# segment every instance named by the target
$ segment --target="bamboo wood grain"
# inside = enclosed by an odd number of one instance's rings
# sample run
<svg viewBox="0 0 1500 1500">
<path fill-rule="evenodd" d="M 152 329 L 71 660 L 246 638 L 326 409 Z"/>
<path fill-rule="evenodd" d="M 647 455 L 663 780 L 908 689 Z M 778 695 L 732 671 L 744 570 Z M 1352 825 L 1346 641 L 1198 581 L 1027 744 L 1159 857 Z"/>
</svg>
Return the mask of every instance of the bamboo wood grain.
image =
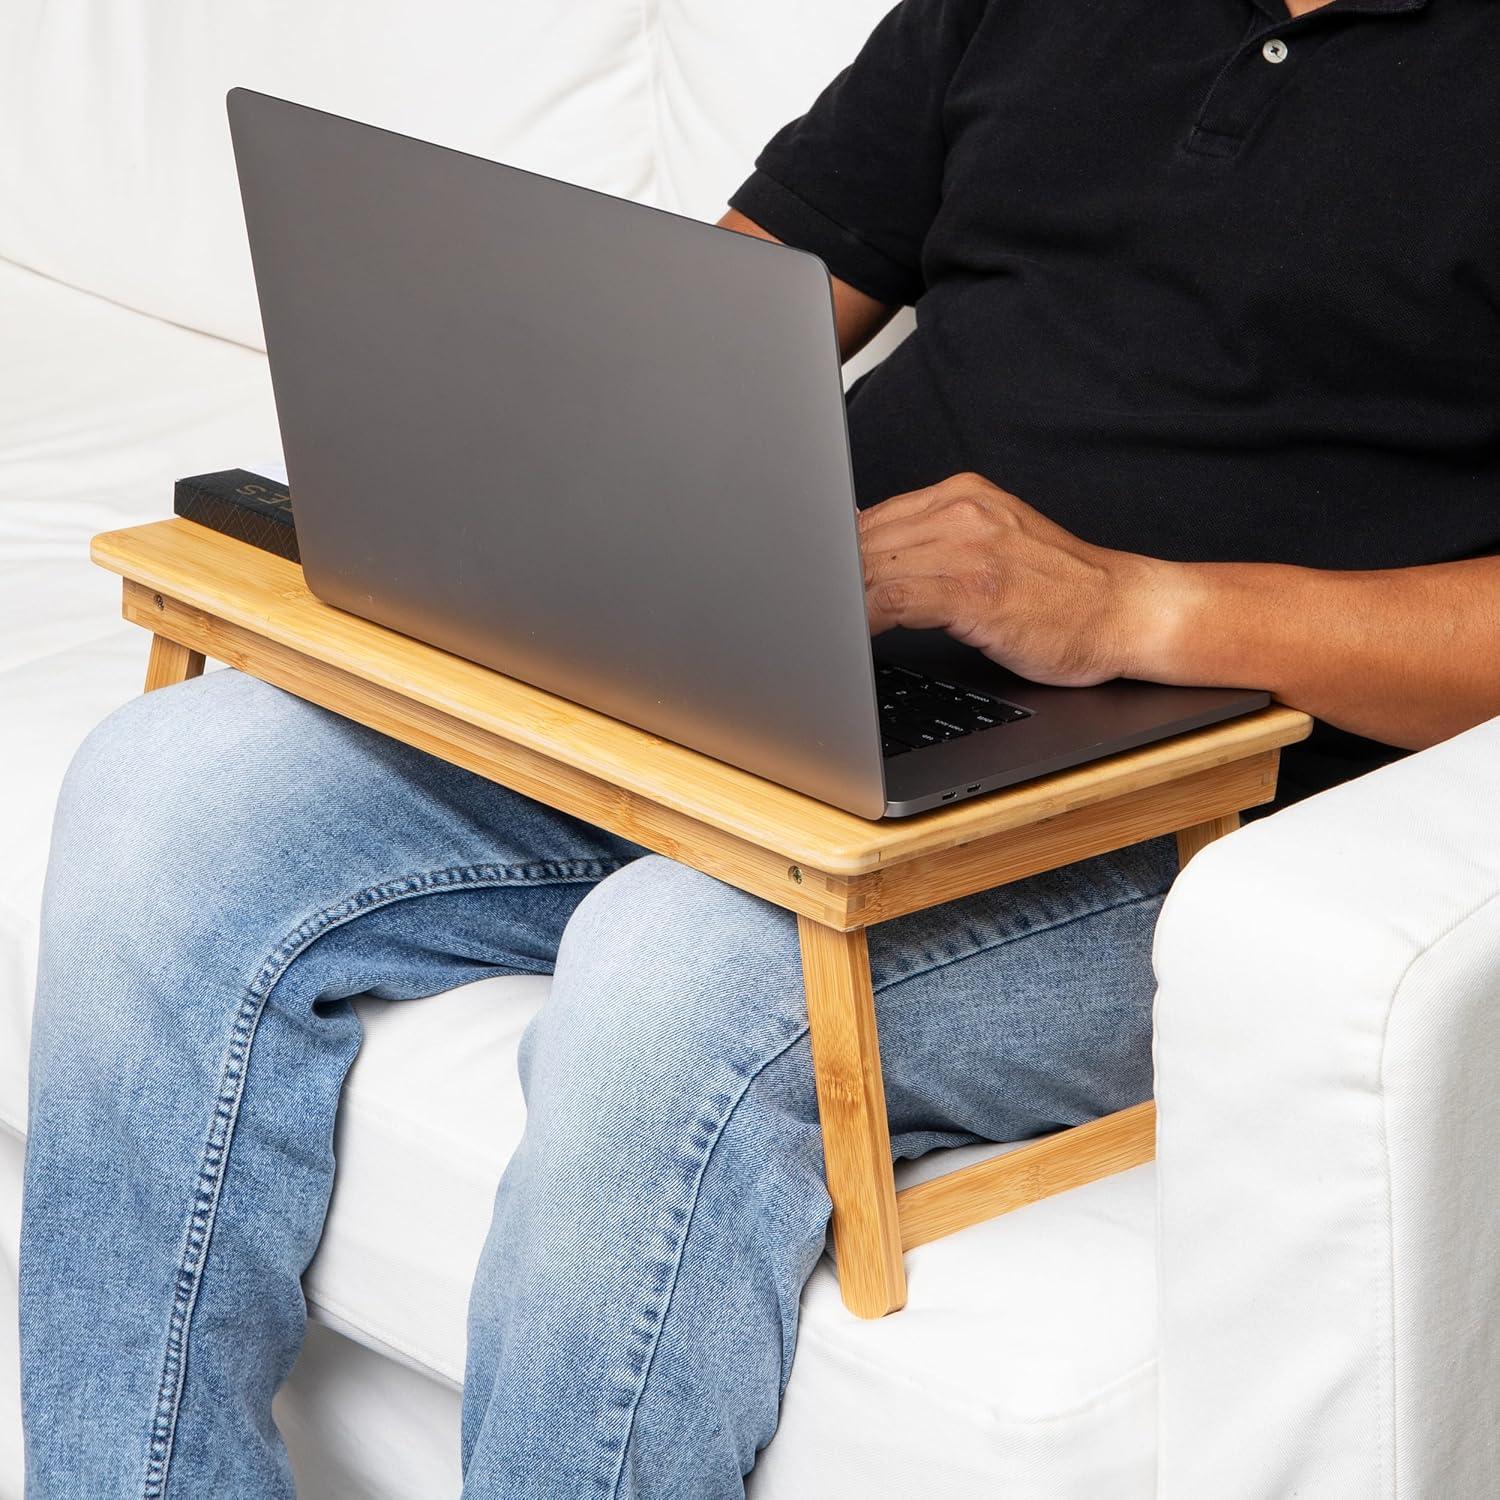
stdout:
<svg viewBox="0 0 1500 1500">
<path fill-rule="evenodd" d="M 1225 813 L 1195 825 L 1180 827 L 1176 835 L 1180 871 L 1195 854 L 1212 842 L 1236 830 L 1240 825 L 1239 811 Z"/>
<path fill-rule="evenodd" d="M 838 933 L 805 917 L 798 917 L 812 1051 L 841 1293 L 846 1306 L 859 1317 L 877 1318 L 904 1306 L 906 1293 L 889 1132 L 879 1052 L 867 943 L 864 932 Z"/>
<path fill-rule="evenodd" d="M 1235 810 L 1269 801 L 1274 796 L 1279 752 L 1272 749 L 1227 765 L 1211 766 L 1163 785 L 1147 787 L 984 839 L 887 866 L 850 884 L 862 896 L 861 919 L 871 925 L 1047 870 L 1176 831 L 1185 825 L 1216 826 L 1238 817 Z"/>
<path fill-rule="evenodd" d="M 585 773 L 618 788 L 830 875 L 851 876 L 953 847 L 1266 751 L 1305 737 L 1311 722 L 1304 713 L 1274 708 L 911 819 L 866 821 L 329 606 L 311 596 L 296 565 L 179 518 L 97 536 L 92 544 L 95 562 L 153 591 Z"/>
<path fill-rule="evenodd" d="M 839 876 L 745 840 L 460 719 L 428 707 L 412 696 L 383 688 L 129 580 L 125 581 L 125 618 L 186 643 L 178 649 L 200 661 L 204 653 L 341 714 L 781 905 L 841 930 L 855 929 L 1140 841 L 1233 809 L 1262 802 L 1274 794 L 1276 751 L 1216 766 L 984 839 L 852 877 Z"/>
<path fill-rule="evenodd" d="M 907 1250 L 1039 1200 L 1149 1161 L 1154 1154 L 1155 1106 L 1150 1101 L 1056 1133 L 993 1158 L 904 1189 L 897 1194 L 902 1250 Z"/>
<path fill-rule="evenodd" d="M 153 634 L 145 677 L 144 692 L 150 692 L 201 675 L 205 664 L 204 655 L 160 634 Z"/>
</svg>

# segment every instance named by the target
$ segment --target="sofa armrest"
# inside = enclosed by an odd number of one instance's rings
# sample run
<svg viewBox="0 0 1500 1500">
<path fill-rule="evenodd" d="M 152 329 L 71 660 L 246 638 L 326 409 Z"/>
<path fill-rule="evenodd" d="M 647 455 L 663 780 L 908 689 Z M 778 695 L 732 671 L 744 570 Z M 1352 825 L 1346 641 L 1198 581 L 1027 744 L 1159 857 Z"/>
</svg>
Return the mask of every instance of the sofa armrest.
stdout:
<svg viewBox="0 0 1500 1500">
<path fill-rule="evenodd" d="M 1500 719 L 1254 824 L 1200 852 L 1169 894 L 1155 938 L 1161 1372 L 1159 1494 L 1167 1500 L 1243 1497 L 1477 1496 L 1492 1493 L 1500 1467 L 1500 785 Z"/>
</svg>

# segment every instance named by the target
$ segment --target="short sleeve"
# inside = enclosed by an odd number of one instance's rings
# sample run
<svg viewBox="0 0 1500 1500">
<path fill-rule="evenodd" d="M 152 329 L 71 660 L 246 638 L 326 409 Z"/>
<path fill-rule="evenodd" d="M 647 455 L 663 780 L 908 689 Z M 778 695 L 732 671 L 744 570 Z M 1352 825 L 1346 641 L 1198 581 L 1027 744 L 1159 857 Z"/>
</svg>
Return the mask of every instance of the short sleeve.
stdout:
<svg viewBox="0 0 1500 1500">
<path fill-rule="evenodd" d="M 880 22 L 853 63 L 826 88 L 806 114 L 777 132 L 757 159 L 754 174 L 731 196 L 730 205 L 784 242 L 820 255 L 835 275 L 884 303 L 913 303 L 923 290 L 920 262 L 923 242 L 939 207 L 945 154 L 943 107 L 950 82 L 984 13 L 987 0 L 904 0 Z"/>
</svg>

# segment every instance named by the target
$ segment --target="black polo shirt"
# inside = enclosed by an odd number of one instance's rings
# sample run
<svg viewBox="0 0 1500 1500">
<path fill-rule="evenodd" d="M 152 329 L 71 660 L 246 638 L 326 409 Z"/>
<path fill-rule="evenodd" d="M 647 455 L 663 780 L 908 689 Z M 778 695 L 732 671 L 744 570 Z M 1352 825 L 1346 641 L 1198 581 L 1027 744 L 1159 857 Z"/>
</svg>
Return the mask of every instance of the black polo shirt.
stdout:
<svg viewBox="0 0 1500 1500">
<path fill-rule="evenodd" d="M 918 330 L 849 393 L 850 432 L 862 505 L 972 468 L 1090 541 L 1174 560 L 1268 560 L 1328 568 L 1384 568 L 1500 552 L 1500 0 L 1340 0 L 1293 20 L 1277 0 L 906 0 L 882 21 L 852 66 L 768 145 L 732 205 L 784 241 L 818 253 L 837 276 L 885 302 L 916 304 Z M 1317 789 L 1392 757 L 1374 743 L 1325 730 L 1284 760 L 1287 793 Z"/>
</svg>

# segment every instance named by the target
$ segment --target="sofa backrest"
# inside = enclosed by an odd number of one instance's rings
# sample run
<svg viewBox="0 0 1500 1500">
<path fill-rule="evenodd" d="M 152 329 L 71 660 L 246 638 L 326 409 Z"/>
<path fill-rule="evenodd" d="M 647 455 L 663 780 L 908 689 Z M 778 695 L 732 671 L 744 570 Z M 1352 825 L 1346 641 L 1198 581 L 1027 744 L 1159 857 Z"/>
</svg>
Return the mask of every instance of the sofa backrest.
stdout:
<svg viewBox="0 0 1500 1500">
<path fill-rule="evenodd" d="M 247 86 L 694 216 L 716 217 L 768 134 L 800 111 L 853 54 L 890 0 L 481 0 L 237 0 L 232 4 L 181 4 L 158 0 L 6 0 L 0 11 L 0 256 L 153 315 L 258 347 L 261 337 L 225 118 L 224 95 L 232 85 Z"/>
</svg>

